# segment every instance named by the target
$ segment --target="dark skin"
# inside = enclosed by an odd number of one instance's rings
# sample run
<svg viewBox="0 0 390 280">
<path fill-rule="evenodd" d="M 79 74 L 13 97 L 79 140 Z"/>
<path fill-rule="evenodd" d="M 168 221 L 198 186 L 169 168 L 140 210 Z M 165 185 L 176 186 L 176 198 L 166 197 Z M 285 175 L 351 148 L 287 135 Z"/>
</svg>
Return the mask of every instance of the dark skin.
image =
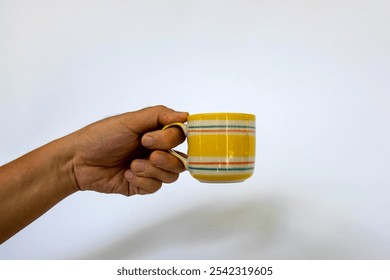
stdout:
<svg viewBox="0 0 390 280">
<path fill-rule="evenodd" d="M 165 125 L 175 122 L 185 122 L 189 113 L 178 112 L 163 106 L 155 106 L 105 119 L 87 126 L 75 132 L 47 144 L 5 165 L 0 167 L 0 243 L 2 243 L 36 219 L 64 198 L 81 190 L 91 190 L 103 193 L 114 193 L 129 196 L 138 194 L 142 195 L 153 193 L 160 189 L 163 183 L 171 183 L 177 180 L 180 173 L 185 170 L 181 162 L 167 151 L 183 142 L 186 138 L 179 129 L 175 128 L 160 130 Z"/>
</svg>

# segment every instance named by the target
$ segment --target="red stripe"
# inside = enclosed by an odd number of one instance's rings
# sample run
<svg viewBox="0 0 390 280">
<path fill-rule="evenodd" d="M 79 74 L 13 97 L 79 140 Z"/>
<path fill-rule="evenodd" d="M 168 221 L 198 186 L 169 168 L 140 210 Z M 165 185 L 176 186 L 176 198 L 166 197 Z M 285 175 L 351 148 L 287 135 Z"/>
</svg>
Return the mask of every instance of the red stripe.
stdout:
<svg viewBox="0 0 390 280">
<path fill-rule="evenodd" d="M 219 165 L 217 164 L 226 165 L 241 165 L 250 164 L 254 164 L 254 161 L 251 161 L 247 162 L 189 162 L 190 165 Z"/>
</svg>

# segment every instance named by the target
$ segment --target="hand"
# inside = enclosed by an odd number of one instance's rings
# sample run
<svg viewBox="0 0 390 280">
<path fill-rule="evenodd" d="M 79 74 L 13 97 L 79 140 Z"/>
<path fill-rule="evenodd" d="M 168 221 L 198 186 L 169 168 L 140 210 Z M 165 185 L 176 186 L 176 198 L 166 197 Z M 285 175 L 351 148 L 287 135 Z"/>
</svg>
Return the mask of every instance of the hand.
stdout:
<svg viewBox="0 0 390 280">
<path fill-rule="evenodd" d="M 163 106 L 157 106 L 108 118 L 90 125 L 71 134 L 55 140 L 24 155 L 0 167 L 0 244 L 33 221 L 63 199 L 80 190 L 93 190 L 105 193 L 117 193 L 125 195 L 144 194 L 155 192 L 160 188 L 163 182 L 168 183 L 175 181 L 184 168 L 181 162 L 166 151 L 181 143 L 185 138 L 181 131 L 174 129 L 160 130 L 164 125 L 174 122 L 185 122 L 189 114 L 177 112 Z"/>
<path fill-rule="evenodd" d="M 179 129 L 175 128 L 164 130 L 160 130 L 163 126 L 173 122 L 185 122 L 189 114 L 175 111 L 163 106 L 156 106 L 108 118 L 87 126 L 71 135 L 75 142 L 73 146 L 77 147 L 73 161 L 73 168 L 75 183 L 80 190 L 92 190 L 105 193 L 118 193 L 128 196 L 136 194 L 145 194 L 152 193 L 160 189 L 162 183 L 171 183 L 177 180 L 179 173 L 185 170 L 181 162 L 175 157 L 166 151 L 178 145 L 184 141 L 185 137 Z"/>
</svg>

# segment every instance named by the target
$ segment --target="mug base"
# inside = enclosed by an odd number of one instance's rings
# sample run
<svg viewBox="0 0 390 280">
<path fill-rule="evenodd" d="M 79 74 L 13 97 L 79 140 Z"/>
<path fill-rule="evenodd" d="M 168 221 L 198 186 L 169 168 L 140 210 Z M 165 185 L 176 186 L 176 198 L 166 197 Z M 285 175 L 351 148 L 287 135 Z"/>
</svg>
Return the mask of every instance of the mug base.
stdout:
<svg viewBox="0 0 390 280">
<path fill-rule="evenodd" d="M 218 181 L 212 180 L 214 181 L 208 180 L 198 180 L 199 182 L 204 183 L 213 183 L 217 184 L 232 183 L 239 183 L 245 181 L 245 179 L 241 180 L 237 180 L 223 181 Z"/>
<path fill-rule="evenodd" d="M 249 178 L 253 174 L 237 174 L 217 175 L 196 174 L 192 174 L 193 177 L 199 181 L 203 183 L 218 183 L 222 184 L 225 183 L 237 183 L 242 182 Z"/>
</svg>

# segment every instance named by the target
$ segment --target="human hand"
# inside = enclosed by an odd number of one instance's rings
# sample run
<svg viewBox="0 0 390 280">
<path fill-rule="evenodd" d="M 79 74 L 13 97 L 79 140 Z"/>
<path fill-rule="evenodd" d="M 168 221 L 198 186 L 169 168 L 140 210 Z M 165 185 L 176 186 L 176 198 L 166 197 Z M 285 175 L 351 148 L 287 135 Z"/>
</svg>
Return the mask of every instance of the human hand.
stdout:
<svg viewBox="0 0 390 280">
<path fill-rule="evenodd" d="M 73 170 L 76 184 L 79 190 L 92 190 L 104 193 L 118 193 L 128 196 L 136 194 L 146 194 L 156 192 L 165 183 L 171 183 L 177 180 L 180 172 L 186 170 L 181 162 L 167 151 L 183 142 L 186 138 L 181 131 L 176 128 L 161 130 L 164 125 L 175 122 L 185 122 L 189 113 L 177 112 L 163 106 L 156 106 L 108 118 L 92 124 L 72 134 L 76 149 L 73 161 Z"/>
</svg>

